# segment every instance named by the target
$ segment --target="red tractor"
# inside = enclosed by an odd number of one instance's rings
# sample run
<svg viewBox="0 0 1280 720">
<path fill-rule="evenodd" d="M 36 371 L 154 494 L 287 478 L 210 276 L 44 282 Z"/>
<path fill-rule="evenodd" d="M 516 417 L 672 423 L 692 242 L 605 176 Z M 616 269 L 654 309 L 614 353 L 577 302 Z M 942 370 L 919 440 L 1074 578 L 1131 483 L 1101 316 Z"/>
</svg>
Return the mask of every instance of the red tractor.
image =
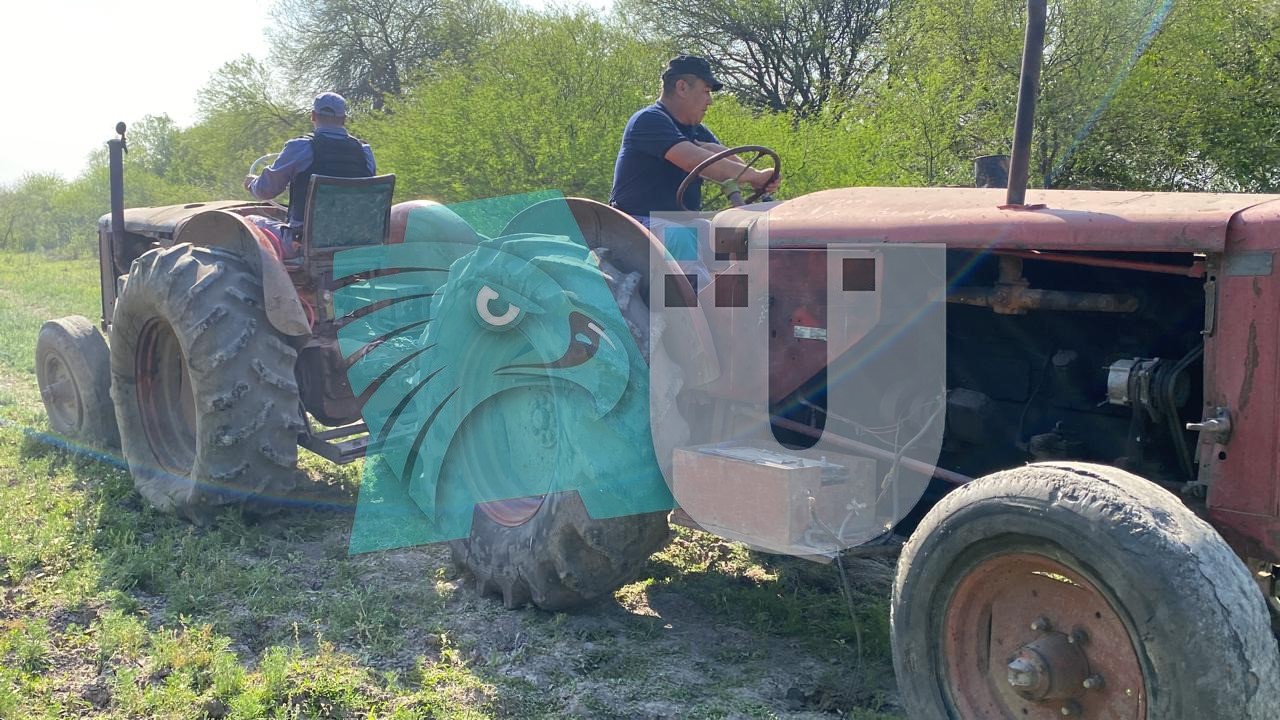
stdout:
<svg viewBox="0 0 1280 720">
<path fill-rule="evenodd" d="M 902 548 L 892 602 L 894 660 L 904 701 L 912 718 L 1280 718 L 1280 659 L 1271 622 L 1280 615 L 1280 402 L 1280 336 L 1280 196 L 1044 190 L 1026 195 L 1027 160 L 1044 25 L 1044 1 L 1032 0 L 1008 192 L 996 189 L 855 188 L 823 191 L 779 203 L 726 210 L 705 221 L 700 271 L 679 264 L 648 229 L 604 204 L 578 199 L 564 201 L 586 246 L 631 284 L 611 289 L 647 361 L 679 367 L 678 382 L 666 382 L 671 414 L 653 434 L 685 522 L 780 553 L 828 555 L 894 530 L 911 535 Z M 103 446 L 119 442 L 140 490 L 156 506 L 202 519 L 222 504 L 256 505 L 290 494 L 299 445 L 340 463 L 360 457 L 369 442 L 361 416 L 365 398 L 349 385 L 334 295 L 354 282 L 335 275 L 334 256 L 342 250 L 404 241 L 413 217 L 417 233 L 474 243 L 475 233 L 450 214 L 421 214 L 424 202 L 390 206 L 391 179 L 315 179 L 301 256 L 283 259 L 242 216 L 280 212 L 260 203 L 219 203 L 123 211 L 116 140 L 112 214 L 100 224 L 104 336 L 84 317 L 51 321 L 42 328 L 36 365 L 53 429 Z M 572 492 L 477 504 L 470 536 L 452 542 L 456 560 L 508 604 L 560 608 L 607 594 L 634 575 L 667 535 L 666 512 L 592 519 Z M 920 347 L 888 363 L 866 349 L 885 342 L 871 326 L 888 312 L 893 251 L 938 249 L 944 353 Z M 872 377 L 879 396 L 861 399 L 880 424 L 831 411 L 835 380 L 852 375 Z M 836 285 L 868 301 L 868 326 L 855 329 L 830 303 Z M 752 395 L 768 407 L 765 428 L 784 448 L 738 430 L 761 420 L 734 403 Z M 682 318 L 662 338 L 642 303 L 661 297 Z M 544 229 L 545 206 L 530 207 L 509 221 L 502 235 Z M 768 287 L 752 296 L 733 268 L 767 267 Z M 898 378 L 932 364 L 945 376 L 945 388 Z M 858 479 L 895 478 L 897 490 L 858 496 Z M 841 515 L 870 506 L 866 526 L 847 532 Z M 741 352 L 743 337 L 759 338 L 759 352 Z M 802 450 L 818 440 L 836 452 Z"/>
</svg>

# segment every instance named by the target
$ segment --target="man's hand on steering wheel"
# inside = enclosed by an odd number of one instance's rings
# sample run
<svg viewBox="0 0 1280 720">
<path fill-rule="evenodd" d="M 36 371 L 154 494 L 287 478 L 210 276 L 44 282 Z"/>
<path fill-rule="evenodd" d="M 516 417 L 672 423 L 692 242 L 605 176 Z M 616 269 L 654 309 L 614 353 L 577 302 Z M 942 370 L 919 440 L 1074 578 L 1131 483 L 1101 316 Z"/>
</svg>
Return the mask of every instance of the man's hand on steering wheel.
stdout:
<svg viewBox="0 0 1280 720">
<path fill-rule="evenodd" d="M 752 168 L 748 168 L 741 179 L 757 190 L 762 190 L 767 194 L 771 194 L 777 190 L 780 185 L 781 179 L 781 172 L 774 172 L 774 168 L 767 168 L 763 170 Z"/>
<path fill-rule="evenodd" d="M 702 175 L 705 170 L 720 161 L 730 158 L 742 164 L 742 168 L 735 176 L 719 182 L 711 180 L 733 207 L 754 203 L 777 189 L 781 178 L 780 159 L 776 152 L 769 148 L 761 146 L 738 146 L 719 151 L 699 162 L 687 175 L 678 188 L 676 198 L 682 210 L 689 210 L 684 205 L 684 193 L 691 183 Z M 770 158 L 774 165 L 770 168 L 758 169 L 754 166 L 764 157 Z M 741 189 L 742 184 L 749 186 L 753 191 L 748 198 L 743 199 Z M 752 154 L 749 160 L 742 158 L 741 154 Z"/>
</svg>

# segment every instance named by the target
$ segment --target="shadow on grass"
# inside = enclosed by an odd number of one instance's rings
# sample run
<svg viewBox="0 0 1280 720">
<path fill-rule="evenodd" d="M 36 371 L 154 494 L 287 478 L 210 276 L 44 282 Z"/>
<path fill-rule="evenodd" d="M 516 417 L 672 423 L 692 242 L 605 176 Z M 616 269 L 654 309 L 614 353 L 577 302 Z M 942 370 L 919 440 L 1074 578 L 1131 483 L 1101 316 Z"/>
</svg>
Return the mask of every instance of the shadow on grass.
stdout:
<svg viewBox="0 0 1280 720">
<path fill-rule="evenodd" d="M 760 553 L 702 532 L 678 528 L 670 544 L 647 562 L 643 584 L 648 607 L 664 617 L 680 612 L 681 604 L 690 602 L 720 622 L 791 641 L 830 661 L 835 668 L 810 684 L 788 689 L 787 705 L 790 709 L 847 712 L 867 708 L 893 708 L 887 698 L 895 693 L 887 612 L 894 567 L 891 561 L 872 559 L 845 559 L 840 563 L 824 564 L 797 558 Z M 618 597 L 624 605 L 629 603 L 627 588 Z"/>
</svg>

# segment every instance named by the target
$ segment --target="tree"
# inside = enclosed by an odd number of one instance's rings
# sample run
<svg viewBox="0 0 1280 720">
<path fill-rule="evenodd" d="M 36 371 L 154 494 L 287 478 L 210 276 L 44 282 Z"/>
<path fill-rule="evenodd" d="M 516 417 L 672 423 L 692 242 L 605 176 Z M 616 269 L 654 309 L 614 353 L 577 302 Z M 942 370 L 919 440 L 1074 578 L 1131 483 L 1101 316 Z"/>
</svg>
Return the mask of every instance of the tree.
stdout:
<svg viewBox="0 0 1280 720">
<path fill-rule="evenodd" d="M 174 184 L 197 187 L 214 197 L 245 197 L 241 182 L 251 162 L 259 156 L 279 150 L 285 140 L 300 135 L 309 129 L 309 107 L 304 105 L 301 93 L 289 92 L 266 65 L 247 55 L 223 65 L 196 95 L 201 120 L 192 127 L 181 131 L 175 139 L 171 162 L 166 175 Z"/>
<path fill-rule="evenodd" d="M 976 156 L 1010 151 L 1025 20 L 1025 7 L 1002 0 L 917 0 L 905 5 L 890 34 L 884 78 L 867 108 L 888 143 L 901 149 L 905 167 L 915 182 L 965 184 L 972 182 L 970 160 Z M 1158 14 L 1160 0 L 1133 0 L 1116 4 L 1110 0 L 1076 0 L 1050 3 L 1033 146 L 1031 175 L 1035 184 L 1051 187 L 1061 184 L 1061 163 L 1085 141 L 1098 113 L 1106 112 L 1113 85 L 1120 84 Z"/>
<path fill-rule="evenodd" d="M 879 70 L 882 60 L 882 34 L 898 0 L 624 0 L 622 10 L 655 37 L 668 39 L 673 47 L 706 56 L 726 85 L 748 105 L 778 111 L 790 111 L 803 116 L 816 113 L 834 99 L 854 97 Z"/>
<path fill-rule="evenodd" d="M 168 114 L 148 115 L 128 126 L 128 159 L 141 169 L 159 176 L 164 176 L 171 164 L 181 130 Z"/>
<path fill-rule="evenodd" d="M 664 50 L 636 39 L 631 31 L 584 10 L 515 13 L 493 39 L 477 49 L 469 63 L 440 70 L 390 106 L 391 113 L 359 118 L 355 130 L 375 147 L 381 171 L 397 173 L 397 190 L 400 197 L 426 197 L 447 202 L 547 189 L 602 199 L 608 196 L 614 161 L 627 117 L 656 97 Z"/>
<path fill-rule="evenodd" d="M 388 96 L 400 96 L 410 80 L 428 64 L 449 54 L 463 55 L 494 26 L 503 9 L 496 0 L 279 0 L 272 12 L 275 23 L 268 33 L 273 45 L 275 58 L 289 73 L 296 86 L 313 91 L 334 90 L 356 103 L 369 102 L 374 109 L 382 109 Z"/>
<path fill-rule="evenodd" d="M 1199 0 L 1175 4 L 1162 31 L 1152 42 L 1148 51 L 1135 61 L 1132 74 L 1117 88 L 1108 112 L 1098 117 L 1092 131 L 1063 165 L 1060 178 L 1075 185 L 1148 189 L 1271 192 L 1280 189 L 1280 34 L 1280 17 L 1273 3 Z"/>
</svg>

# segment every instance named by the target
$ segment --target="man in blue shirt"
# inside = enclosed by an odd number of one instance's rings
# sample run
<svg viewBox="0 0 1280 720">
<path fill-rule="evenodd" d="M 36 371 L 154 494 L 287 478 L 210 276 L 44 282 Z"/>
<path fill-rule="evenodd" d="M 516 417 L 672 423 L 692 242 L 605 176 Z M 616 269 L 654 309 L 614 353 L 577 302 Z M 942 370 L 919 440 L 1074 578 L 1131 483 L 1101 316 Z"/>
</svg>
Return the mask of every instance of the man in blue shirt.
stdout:
<svg viewBox="0 0 1280 720">
<path fill-rule="evenodd" d="M 680 55 L 670 61 L 662 76 L 662 92 L 657 102 L 636 112 L 627 123 L 616 162 L 610 205 L 646 222 L 650 213 L 681 210 L 675 193 L 686 175 L 702 161 L 725 148 L 701 122 L 712 100 L 712 93 L 721 89 L 723 85 L 714 78 L 709 63 L 700 56 Z M 768 182 L 773 170 L 748 169 L 739 159 L 732 157 L 716 162 L 702 172 L 702 177 L 717 181 L 736 179 L 758 189 L 775 190 L 779 181 Z M 684 206 L 693 211 L 701 208 L 701 182 L 700 178 L 691 183 L 685 194 Z"/>
<path fill-rule="evenodd" d="M 345 128 L 346 112 L 345 99 L 336 93 L 326 92 L 315 97 L 311 117 L 314 131 L 302 137 L 289 140 L 274 163 L 259 176 L 247 175 L 243 185 L 253 197 L 262 200 L 272 199 L 289 186 L 289 219 L 281 240 L 287 255 L 291 255 L 294 244 L 301 234 L 309 183 L 313 174 L 341 177 L 369 177 L 376 174 L 376 165 L 370 145 L 348 134 Z"/>
</svg>

